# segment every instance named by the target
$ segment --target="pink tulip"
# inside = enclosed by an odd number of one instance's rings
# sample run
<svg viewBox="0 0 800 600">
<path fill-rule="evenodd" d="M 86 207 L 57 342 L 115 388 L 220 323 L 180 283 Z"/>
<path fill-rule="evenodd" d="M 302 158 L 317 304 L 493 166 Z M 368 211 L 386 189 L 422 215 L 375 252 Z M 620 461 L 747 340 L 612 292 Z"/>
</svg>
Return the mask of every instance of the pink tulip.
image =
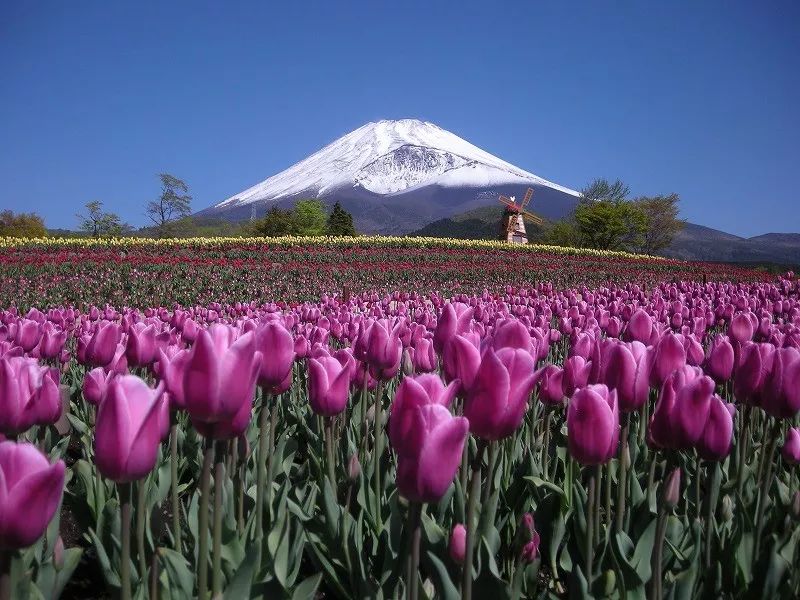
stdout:
<svg viewBox="0 0 800 600">
<path fill-rule="evenodd" d="M 563 388 L 563 370 L 555 365 L 549 364 L 536 371 L 536 377 L 539 400 L 546 404 L 555 405 L 563 403 L 565 398 Z"/>
<path fill-rule="evenodd" d="M 17 323 L 17 327 L 15 341 L 17 345 L 21 346 L 26 353 L 34 349 L 39 342 L 41 334 L 39 323 L 33 320 L 27 319 L 22 319 Z"/>
<path fill-rule="evenodd" d="M 51 465 L 47 457 L 31 444 L 2 441 L 0 445 L 0 548 L 6 551 L 24 548 L 32 545 L 43 535 L 60 504 L 64 486 L 65 466 L 61 459 Z"/>
<path fill-rule="evenodd" d="M 183 392 L 186 409 L 194 421 L 209 423 L 231 420 L 241 409 L 244 403 L 252 404 L 258 372 L 260 356 L 255 352 L 253 332 L 246 333 L 233 342 L 234 334 L 232 329 L 222 325 L 215 324 L 199 333 L 183 370 Z"/>
<path fill-rule="evenodd" d="M 463 524 L 459 523 L 454 526 L 450 536 L 448 548 L 450 556 L 455 563 L 459 565 L 463 564 L 466 550 L 466 530 Z"/>
<path fill-rule="evenodd" d="M 336 359 L 330 356 L 308 359 L 308 396 L 312 410 L 317 414 L 329 417 L 341 413 L 346 407 L 349 396 L 350 378 L 349 369 Z"/>
<path fill-rule="evenodd" d="M 570 455 L 583 465 L 604 464 L 616 454 L 619 438 L 619 416 L 616 391 L 610 391 L 604 384 L 595 384 L 578 390 L 569 401 L 567 414 L 568 444 Z"/>
<path fill-rule="evenodd" d="M 434 347 L 437 352 L 442 353 L 448 341 L 455 335 L 465 333 L 469 330 L 469 325 L 473 317 L 474 309 L 462 303 L 448 303 L 444 307 L 438 321 L 436 329 L 434 333 L 433 340 Z"/>
<path fill-rule="evenodd" d="M 707 460 L 719 461 L 725 458 L 730 452 L 733 440 L 733 417 L 728 407 L 718 396 L 714 396 L 711 401 L 709 415 L 702 434 L 697 443 L 697 450 L 700 456 Z"/>
<path fill-rule="evenodd" d="M 437 374 L 424 374 L 414 377 L 407 377 L 403 379 L 398 387 L 392 402 L 388 428 L 390 441 L 397 454 L 412 454 L 416 453 L 421 443 L 421 437 L 425 432 L 415 429 L 418 407 L 434 404 L 448 408 L 452 402 L 459 385 L 457 380 L 445 386 Z"/>
<path fill-rule="evenodd" d="M 414 344 L 413 348 L 414 352 L 411 356 L 412 365 L 415 371 L 421 373 L 430 372 L 436 370 L 438 363 L 432 340 L 427 338 L 419 338 Z"/>
<path fill-rule="evenodd" d="M 791 419 L 800 411 L 800 350 L 790 347 L 775 350 L 771 370 L 765 377 L 761 395 L 761 406 L 768 413 L 776 417 Z"/>
<path fill-rule="evenodd" d="M 294 339 L 289 331 L 282 324 L 271 322 L 257 329 L 255 335 L 255 346 L 261 357 L 259 367 L 258 384 L 268 393 L 274 394 L 285 389 L 287 378 L 291 378 L 292 367 L 295 359 Z"/>
<path fill-rule="evenodd" d="M 635 311 L 630 318 L 626 330 L 626 338 L 630 341 L 638 341 L 645 344 L 649 343 L 652 333 L 653 323 L 651 317 L 641 308 Z"/>
<path fill-rule="evenodd" d="M 481 363 L 481 356 L 478 348 L 471 338 L 460 335 L 455 335 L 446 343 L 443 359 L 443 370 L 447 381 L 459 380 L 463 390 L 469 390 L 473 383 Z"/>
<path fill-rule="evenodd" d="M 784 443 L 781 452 L 785 461 L 791 464 L 800 464 L 800 428 L 793 427 L 788 429 Z"/>
<path fill-rule="evenodd" d="M 437 403 L 414 408 L 413 414 L 415 435 L 421 444 L 412 452 L 398 454 L 397 467 L 397 485 L 399 493 L 411 502 L 438 502 L 450 486 L 461 463 L 463 448 L 468 433 L 469 423 L 465 417 L 453 417 L 449 410 Z"/>
<path fill-rule="evenodd" d="M 568 397 L 572 396 L 575 391 L 588 385 L 592 365 L 591 361 L 587 361 L 581 356 L 578 355 L 569 357 L 564 363 L 563 374 L 564 395 Z"/>
<path fill-rule="evenodd" d="M 61 329 L 52 323 L 48 321 L 41 326 L 41 331 L 42 335 L 38 345 L 39 352 L 41 357 L 47 359 L 53 359 L 59 356 L 63 350 L 67 337 L 67 332 Z"/>
<path fill-rule="evenodd" d="M 129 329 L 125 354 L 129 364 L 135 367 L 146 367 L 151 365 L 156 358 L 156 328 L 152 325 L 145 326 L 144 323 L 137 323 Z"/>
<path fill-rule="evenodd" d="M 706 360 L 706 372 L 718 383 L 723 383 L 729 380 L 732 376 L 735 358 L 734 349 L 727 336 L 717 335 L 714 338 L 709 348 Z"/>
<path fill-rule="evenodd" d="M 696 368 L 686 366 L 672 374 L 664 384 L 650 423 L 649 432 L 651 441 L 659 447 L 679 449 L 692 448 L 697 444 L 704 432 L 711 408 L 713 394 L 715 386 L 713 381 Z"/>
<path fill-rule="evenodd" d="M 62 413 L 57 371 L 55 375 L 50 368 L 40 366 L 36 360 L 23 357 L 0 358 L 0 431 L 9 434 L 20 434 L 36 424 L 48 424 L 56 422 Z"/>
<path fill-rule="evenodd" d="M 659 340 L 655 346 L 651 372 L 651 384 L 655 387 L 661 387 L 666 380 L 672 373 L 686 364 L 686 352 L 680 339 L 675 335 L 671 333 L 665 333 Z"/>
<path fill-rule="evenodd" d="M 465 398 L 464 413 L 470 424 L 470 431 L 483 439 L 492 441 L 502 439 L 513 434 L 521 424 L 531 392 L 536 382 L 534 369 L 535 361 L 529 352 L 519 349 L 503 348 L 496 352 L 489 347 L 484 354 L 474 381 Z"/>
<path fill-rule="evenodd" d="M 191 351 L 186 348 L 170 354 L 159 348 L 157 365 L 159 378 L 164 382 L 169 399 L 170 410 L 177 410 L 185 408 L 185 398 L 183 389 L 184 381 L 184 369 L 191 355 Z"/>
<path fill-rule="evenodd" d="M 114 373 L 107 373 L 102 367 L 98 367 L 86 373 L 83 380 L 82 389 L 83 395 L 86 402 L 94 406 L 99 406 L 106 394 L 108 386 L 115 375 Z"/>
<path fill-rule="evenodd" d="M 620 411 L 631 412 L 639 410 L 649 398 L 649 382 L 652 356 L 642 343 L 635 341 L 628 344 L 618 343 L 613 345 L 608 353 L 605 382 L 609 388 L 617 391 Z"/>
<path fill-rule="evenodd" d="M 102 476 L 118 483 L 134 481 L 144 478 L 155 465 L 162 436 L 165 404 L 163 397 L 163 384 L 154 390 L 136 376 L 126 375 L 115 378 L 110 384 L 104 400 L 100 405 L 97 414 L 95 434 L 95 463 Z"/>
<path fill-rule="evenodd" d="M 730 338 L 741 344 L 752 340 L 754 333 L 754 327 L 752 322 L 746 313 L 739 312 L 732 318 L 728 333 Z"/>
<path fill-rule="evenodd" d="M 112 322 L 106 322 L 98 325 L 97 329 L 88 340 L 85 350 L 85 360 L 88 365 L 106 367 L 115 357 L 119 337 L 119 330 L 117 325 Z"/>
</svg>

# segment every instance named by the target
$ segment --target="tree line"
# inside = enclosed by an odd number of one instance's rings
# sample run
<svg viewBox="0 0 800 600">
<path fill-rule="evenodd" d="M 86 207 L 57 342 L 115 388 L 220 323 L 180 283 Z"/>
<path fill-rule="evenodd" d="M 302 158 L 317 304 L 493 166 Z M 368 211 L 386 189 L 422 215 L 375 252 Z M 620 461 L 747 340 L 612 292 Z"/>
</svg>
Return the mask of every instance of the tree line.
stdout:
<svg viewBox="0 0 800 600">
<path fill-rule="evenodd" d="M 551 224 L 545 232 L 543 241 L 553 245 L 627 251 L 655 255 L 667 248 L 685 225 L 685 220 L 679 218 L 679 196 L 675 194 L 629 198 L 630 188 L 620 180 L 611 183 L 605 179 L 596 179 L 580 192 L 579 201 L 572 214 L 565 219 Z"/>
</svg>

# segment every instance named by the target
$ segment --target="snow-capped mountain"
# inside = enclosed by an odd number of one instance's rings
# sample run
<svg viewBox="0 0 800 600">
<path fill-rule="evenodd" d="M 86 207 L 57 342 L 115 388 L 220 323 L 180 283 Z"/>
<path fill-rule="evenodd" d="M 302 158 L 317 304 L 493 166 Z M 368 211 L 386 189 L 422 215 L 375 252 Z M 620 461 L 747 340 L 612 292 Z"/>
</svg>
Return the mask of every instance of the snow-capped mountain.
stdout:
<svg viewBox="0 0 800 600">
<path fill-rule="evenodd" d="M 244 219 L 255 213 L 260 216 L 272 205 L 289 206 L 299 198 L 320 198 L 329 204 L 338 201 L 353 213 L 357 229 L 366 232 L 405 233 L 437 219 L 453 215 L 475 207 L 496 203 L 500 194 L 521 196 L 527 187 L 535 188 L 532 209 L 547 218 L 559 218 L 574 206 L 578 195 L 576 191 L 551 182 L 502 160 L 434 124 L 413 119 L 371 122 L 342 137 L 291 167 L 203 211 L 202 215 Z"/>
</svg>

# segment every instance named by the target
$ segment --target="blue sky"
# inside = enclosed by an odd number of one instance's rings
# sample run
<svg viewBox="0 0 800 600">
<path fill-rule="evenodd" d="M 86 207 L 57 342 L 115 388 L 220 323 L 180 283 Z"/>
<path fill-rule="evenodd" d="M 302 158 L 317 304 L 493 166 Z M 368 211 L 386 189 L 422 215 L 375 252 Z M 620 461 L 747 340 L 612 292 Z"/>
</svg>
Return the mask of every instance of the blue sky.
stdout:
<svg viewBox="0 0 800 600">
<path fill-rule="evenodd" d="M 680 193 L 685 218 L 740 235 L 800 231 L 800 212 L 794 178 L 800 164 L 800 2 L 618 2 L 134 2 L 3 2 L 0 12 L 0 208 L 40 212 L 52 227 L 75 227 L 75 214 L 89 200 L 101 200 L 133 225 L 145 224 L 143 206 L 158 194 L 157 172 L 167 171 L 189 182 L 196 210 L 211 205 L 291 165 L 336 138 L 371 120 L 412 117 L 432 121 L 506 160 L 555 182 L 579 188 L 595 177 L 622 178 L 635 194 Z"/>
</svg>

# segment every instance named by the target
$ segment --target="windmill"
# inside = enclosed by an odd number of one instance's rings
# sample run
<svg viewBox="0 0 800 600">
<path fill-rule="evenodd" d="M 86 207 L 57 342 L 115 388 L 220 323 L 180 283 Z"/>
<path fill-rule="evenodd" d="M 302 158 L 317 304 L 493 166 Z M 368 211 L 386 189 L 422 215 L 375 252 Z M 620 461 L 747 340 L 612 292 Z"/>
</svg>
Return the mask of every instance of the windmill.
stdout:
<svg viewBox="0 0 800 600">
<path fill-rule="evenodd" d="M 501 234 L 508 243 L 515 244 L 527 244 L 528 241 L 525 227 L 525 220 L 540 226 L 543 222 L 542 218 L 526 210 L 533 194 L 533 188 L 528 188 L 521 204 L 517 204 L 514 197 L 508 197 L 501 195 L 498 200 L 506 206 L 506 211 L 504 216 L 503 229 Z"/>
</svg>

